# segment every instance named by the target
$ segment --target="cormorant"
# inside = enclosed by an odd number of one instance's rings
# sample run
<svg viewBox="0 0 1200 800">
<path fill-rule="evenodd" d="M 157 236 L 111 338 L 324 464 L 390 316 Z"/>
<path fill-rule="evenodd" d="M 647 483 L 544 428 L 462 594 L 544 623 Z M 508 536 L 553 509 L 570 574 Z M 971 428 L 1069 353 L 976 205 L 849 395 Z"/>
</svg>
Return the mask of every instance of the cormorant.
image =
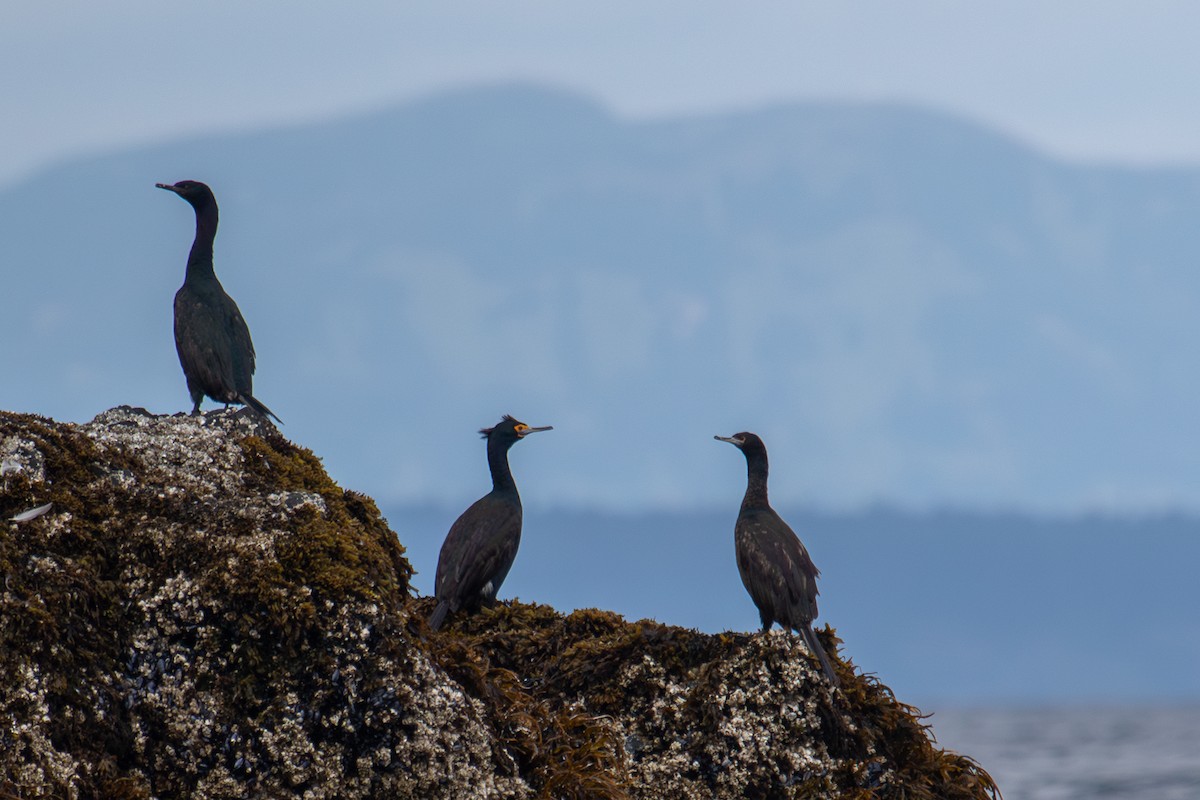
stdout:
<svg viewBox="0 0 1200 800">
<path fill-rule="evenodd" d="M 252 395 L 252 377 L 255 370 L 255 353 L 248 328 L 235 302 L 226 293 L 215 275 L 213 267 L 213 244 L 218 224 L 218 210 L 214 195 L 206 184 L 189 179 L 173 184 L 156 183 L 156 187 L 177 193 L 195 209 L 196 234 L 189 254 L 184 282 L 174 298 L 174 332 L 177 351 L 194 406 L 191 414 L 199 414 L 202 400 L 205 395 L 225 404 L 238 403 L 248 405 L 260 414 L 282 420 Z"/>
<path fill-rule="evenodd" d="M 803 544 L 789 526 L 770 506 L 767 493 L 768 463 L 765 445 L 756 434 L 741 431 L 731 437 L 713 436 L 717 440 L 731 443 L 742 451 L 747 461 L 748 483 L 735 526 L 736 559 L 742 581 L 759 612 L 763 632 L 768 632 L 776 620 L 785 628 L 798 631 L 820 663 L 832 686 L 838 687 L 840 683 L 811 625 L 818 613 L 816 579 L 820 574 Z"/>
<path fill-rule="evenodd" d="M 487 456 L 493 484 L 492 491 L 471 505 L 454 523 L 447 535 L 440 552 L 435 581 L 435 593 L 438 603 L 428 622 L 432 630 L 439 629 L 448 613 L 464 608 L 475 612 L 483 603 L 491 603 L 512 565 L 519 545 L 522 525 L 522 505 L 507 459 L 508 450 L 519 440 L 532 433 L 551 430 L 551 426 L 531 427 L 506 414 L 496 426 L 479 430 L 487 442 Z"/>
</svg>

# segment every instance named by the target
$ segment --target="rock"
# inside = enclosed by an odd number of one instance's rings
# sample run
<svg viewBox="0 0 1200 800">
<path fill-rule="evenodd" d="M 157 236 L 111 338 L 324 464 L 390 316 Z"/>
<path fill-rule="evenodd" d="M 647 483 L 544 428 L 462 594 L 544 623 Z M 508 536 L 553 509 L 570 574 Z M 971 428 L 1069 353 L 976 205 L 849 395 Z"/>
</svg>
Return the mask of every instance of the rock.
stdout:
<svg viewBox="0 0 1200 800">
<path fill-rule="evenodd" d="M 0 412 L 0 519 L 52 502 L 44 515 L 0 528 L 0 797 L 19 797 L 592 798 L 990 797 L 996 793 L 991 780 L 972 760 L 938 750 L 914 710 L 895 701 L 886 687 L 843 666 L 844 692 L 831 694 L 798 639 L 786 633 L 709 635 L 589 609 L 564 616 L 545 606 L 505 602 L 470 618 L 458 615 L 437 635 L 426 629 L 430 600 L 412 597 L 404 550 L 370 498 L 337 488 L 311 453 L 288 442 L 272 426 L 241 410 L 164 417 L 121 406 L 82 426 Z M 821 633 L 832 653 L 837 640 L 829 629 Z"/>
</svg>

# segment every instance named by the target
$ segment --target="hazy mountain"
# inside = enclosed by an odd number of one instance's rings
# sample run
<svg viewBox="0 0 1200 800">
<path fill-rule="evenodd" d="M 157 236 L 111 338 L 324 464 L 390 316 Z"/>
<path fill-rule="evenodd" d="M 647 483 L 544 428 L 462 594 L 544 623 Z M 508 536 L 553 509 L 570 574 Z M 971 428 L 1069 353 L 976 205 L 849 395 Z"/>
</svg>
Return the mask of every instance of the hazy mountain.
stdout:
<svg viewBox="0 0 1200 800">
<path fill-rule="evenodd" d="M 439 96 L 369 115 L 297 127 L 199 138 L 70 162 L 0 192 L 3 292 L 0 407 L 81 420 L 119 402 L 182 411 L 188 400 L 171 341 L 171 304 L 193 232 L 190 208 L 152 184 L 192 177 L 212 184 L 222 210 L 216 270 L 247 316 L 260 354 L 256 393 L 287 421 L 286 435 L 322 453 L 337 480 L 385 499 L 466 503 L 486 489 L 482 444 L 471 433 L 507 411 L 557 432 L 513 450 L 514 468 L 529 503 L 624 507 L 736 505 L 744 473 L 739 454 L 710 437 L 749 428 L 763 433 L 773 457 L 776 499 L 838 507 L 872 501 L 1042 508 L 1200 506 L 1197 412 L 1200 278 L 1200 172 L 1071 165 L 1051 160 L 993 131 L 944 115 L 898 106 L 806 104 L 712 117 L 631 123 L 578 96 L 531 87 L 492 87 Z"/>
</svg>

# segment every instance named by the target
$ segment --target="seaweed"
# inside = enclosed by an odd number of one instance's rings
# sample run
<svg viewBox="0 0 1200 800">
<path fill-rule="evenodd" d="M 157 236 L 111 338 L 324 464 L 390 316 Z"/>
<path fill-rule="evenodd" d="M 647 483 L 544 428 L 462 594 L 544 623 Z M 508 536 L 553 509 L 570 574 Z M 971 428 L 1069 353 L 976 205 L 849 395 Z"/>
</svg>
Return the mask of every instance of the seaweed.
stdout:
<svg viewBox="0 0 1200 800">
<path fill-rule="evenodd" d="M 413 596 L 403 545 L 370 498 L 336 486 L 313 453 L 293 444 L 255 416 L 234 410 L 164 417 L 122 406 L 83 426 L 0 412 L 0 514 L 5 518 L 50 501 L 53 511 L 30 521 L 0 525 L 0 769 L 0 798 L 99 797 L 115 798 L 268 796 L 430 798 L 730 798 L 734 797 L 993 798 L 1000 794 L 984 769 L 970 759 L 939 749 L 923 716 L 841 656 L 834 629 L 819 631 L 845 685 L 831 691 L 798 637 L 786 633 L 713 635 L 591 608 L 563 614 L 548 606 L 511 601 L 454 617 L 436 634 L 425 625 L 433 600 Z"/>
<path fill-rule="evenodd" d="M 585 785 L 601 769 L 610 776 L 600 797 L 710 796 L 913 798 L 984 798 L 1000 796 L 990 775 L 971 759 L 938 749 L 918 710 L 900 702 L 875 677 L 858 674 L 848 662 L 836 661 L 845 685 L 839 693 L 828 689 L 799 638 L 788 634 L 703 633 L 647 620 L 632 623 L 611 612 L 588 608 L 563 615 L 548 606 L 515 602 L 496 604 L 473 616 L 457 615 L 438 633 L 423 631 L 439 665 L 491 706 L 499 737 L 524 758 L 522 764 L 536 788 Z M 566 713 L 585 718 L 589 735 L 572 737 L 566 725 L 547 726 L 544 721 Z M 840 641 L 828 626 L 819 633 L 828 652 L 836 658 Z M 788 743 L 803 742 L 813 753 L 784 752 Z M 431 600 L 420 600 L 418 620 L 432 611 Z M 755 750 L 755 758 L 740 758 L 742 750 Z"/>
</svg>

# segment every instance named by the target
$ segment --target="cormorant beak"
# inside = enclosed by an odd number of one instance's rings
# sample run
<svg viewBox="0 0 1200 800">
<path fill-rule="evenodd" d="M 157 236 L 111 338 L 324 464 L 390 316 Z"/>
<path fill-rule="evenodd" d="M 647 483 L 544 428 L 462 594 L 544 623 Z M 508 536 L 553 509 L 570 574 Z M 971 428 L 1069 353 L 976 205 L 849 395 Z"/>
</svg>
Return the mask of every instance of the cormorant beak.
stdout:
<svg viewBox="0 0 1200 800">
<path fill-rule="evenodd" d="M 553 430 L 553 426 L 545 426 L 541 427 L 529 427 L 522 431 L 518 432 L 518 437 L 523 438 L 528 435 L 537 432 Z"/>
<path fill-rule="evenodd" d="M 154 185 L 158 188 L 170 191 L 179 194 L 181 190 L 171 184 L 157 183 Z"/>
<path fill-rule="evenodd" d="M 717 435 L 714 435 L 714 439 L 721 441 L 730 443 L 737 447 L 741 448 L 745 441 L 734 437 L 725 437 Z"/>
</svg>

